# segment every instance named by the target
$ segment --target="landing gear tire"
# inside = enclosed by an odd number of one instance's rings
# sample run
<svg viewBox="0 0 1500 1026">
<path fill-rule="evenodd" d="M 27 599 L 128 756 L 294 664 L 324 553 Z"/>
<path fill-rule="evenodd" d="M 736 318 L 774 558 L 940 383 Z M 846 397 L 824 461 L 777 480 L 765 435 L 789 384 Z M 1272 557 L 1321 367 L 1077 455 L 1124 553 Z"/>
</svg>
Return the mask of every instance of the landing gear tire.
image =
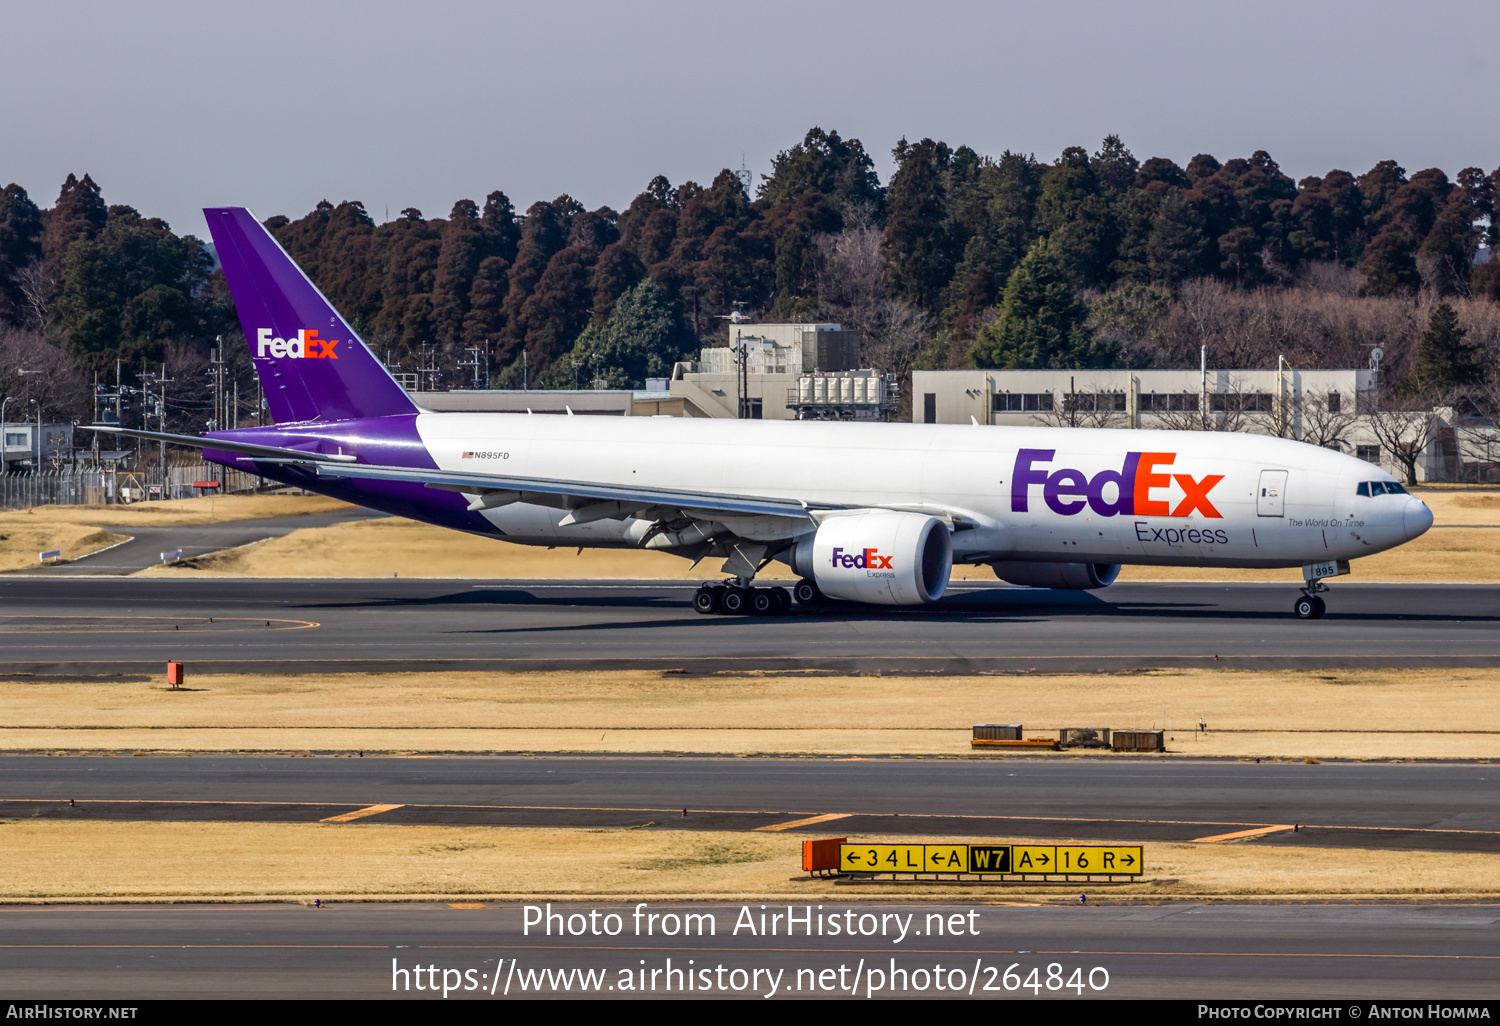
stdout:
<svg viewBox="0 0 1500 1026">
<path fill-rule="evenodd" d="M 748 597 L 744 588 L 729 587 L 724 589 L 719 601 L 720 611 L 727 615 L 744 615 L 748 610 Z"/>
<path fill-rule="evenodd" d="M 696 590 L 693 596 L 693 607 L 698 614 L 710 615 L 720 612 L 720 589 L 712 586 L 704 586 Z"/>
<path fill-rule="evenodd" d="M 1326 604 L 1321 597 L 1314 595 L 1303 595 L 1298 598 L 1294 604 L 1294 613 L 1298 619 L 1313 620 L 1322 618 L 1326 611 Z"/>
<path fill-rule="evenodd" d="M 771 589 L 751 589 L 749 597 L 749 611 L 755 615 L 770 615 L 778 611 L 778 605 Z"/>
<path fill-rule="evenodd" d="M 821 592 L 815 582 L 810 579 L 802 579 L 793 587 L 793 594 L 798 604 L 808 606 L 820 605 L 824 600 Z"/>
<path fill-rule="evenodd" d="M 769 589 L 774 601 L 773 615 L 785 615 L 790 612 L 793 602 L 791 595 L 785 588 L 775 587 Z"/>
</svg>

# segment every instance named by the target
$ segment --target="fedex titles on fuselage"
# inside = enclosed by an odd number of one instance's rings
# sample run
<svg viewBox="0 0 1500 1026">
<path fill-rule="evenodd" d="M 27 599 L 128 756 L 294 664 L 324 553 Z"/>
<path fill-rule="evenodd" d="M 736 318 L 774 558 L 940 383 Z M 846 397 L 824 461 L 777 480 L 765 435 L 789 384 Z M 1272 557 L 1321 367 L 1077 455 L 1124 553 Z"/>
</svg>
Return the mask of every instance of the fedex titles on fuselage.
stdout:
<svg viewBox="0 0 1500 1026">
<path fill-rule="evenodd" d="M 273 337 L 273 329 L 261 328 L 256 331 L 256 357 L 261 358 L 322 358 L 339 359 L 334 349 L 339 344 L 339 340 L 320 338 L 317 329 L 302 329 L 290 338 Z"/>
<path fill-rule="evenodd" d="M 1209 519 L 1222 519 L 1222 515 L 1212 504 L 1209 494 L 1225 475 L 1209 474 L 1198 480 L 1188 474 L 1170 472 L 1177 454 L 1160 452 L 1127 452 L 1120 470 L 1103 470 L 1090 477 L 1076 469 L 1047 467 L 1055 457 L 1056 449 L 1019 449 L 1012 476 L 1011 511 L 1017 513 L 1028 513 L 1032 487 L 1040 486 L 1043 501 L 1050 511 L 1065 516 L 1075 515 L 1088 508 L 1100 516 L 1158 516 L 1187 517 L 1196 512 Z M 1153 492 L 1169 488 L 1175 480 L 1184 497 L 1174 505 L 1165 498 L 1153 497 Z"/>
</svg>

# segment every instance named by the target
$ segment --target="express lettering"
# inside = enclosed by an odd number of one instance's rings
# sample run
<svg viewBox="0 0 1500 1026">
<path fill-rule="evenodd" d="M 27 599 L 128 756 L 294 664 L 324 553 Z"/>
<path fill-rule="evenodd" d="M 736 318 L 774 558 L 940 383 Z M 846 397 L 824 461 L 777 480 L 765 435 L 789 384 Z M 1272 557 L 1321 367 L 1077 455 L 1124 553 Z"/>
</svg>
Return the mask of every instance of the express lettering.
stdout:
<svg viewBox="0 0 1500 1026">
<path fill-rule="evenodd" d="M 1176 453 L 1127 452 L 1121 470 L 1103 470 L 1091 477 L 1076 469 L 1050 469 L 1036 465 L 1052 462 L 1056 450 L 1022 449 L 1017 454 L 1012 480 L 1012 512 L 1028 513 L 1031 487 L 1041 485 L 1043 501 L 1051 511 L 1064 516 L 1079 514 L 1086 506 L 1099 516 L 1130 515 L 1188 517 L 1195 511 L 1208 518 L 1222 518 L 1207 496 L 1225 475 L 1207 475 L 1200 479 L 1161 470 L 1174 464 Z M 1165 498 L 1153 497 L 1153 492 L 1169 488 L 1174 480 L 1185 494 L 1175 507 Z"/>
<path fill-rule="evenodd" d="M 339 344 L 339 340 L 320 338 L 316 329 L 299 330 L 293 338 L 273 338 L 272 329 L 262 328 L 257 330 L 257 340 L 256 357 L 261 358 L 321 358 L 338 359 L 333 349 Z"/>
<path fill-rule="evenodd" d="M 891 561 L 894 556 L 880 556 L 876 548 L 866 548 L 855 554 L 849 552 L 839 547 L 834 547 L 832 551 L 831 566 L 836 567 L 866 569 L 893 569 Z"/>
<path fill-rule="evenodd" d="M 1192 544 L 1229 544 L 1229 538 L 1226 531 L 1219 529 L 1210 530 L 1167 528 L 1154 527 L 1143 521 L 1138 521 L 1134 524 L 1138 540 L 1142 542 L 1159 542 L 1170 545 L 1179 545 L 1185 542 Z"/>
</svg>

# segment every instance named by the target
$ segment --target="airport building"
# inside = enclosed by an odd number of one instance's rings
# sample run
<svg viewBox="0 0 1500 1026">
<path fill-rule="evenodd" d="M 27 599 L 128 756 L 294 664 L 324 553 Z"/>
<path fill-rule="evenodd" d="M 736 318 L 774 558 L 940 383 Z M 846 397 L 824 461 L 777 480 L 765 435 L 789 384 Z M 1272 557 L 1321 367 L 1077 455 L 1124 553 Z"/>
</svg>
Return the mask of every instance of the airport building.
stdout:
<svg viewBox="0 0 1500 1026">
<path fill-rule="evenodd" d="M 677 362 L 670 378 L 647 379 L 645 389 L 411 391 L 417 375 L 397 375 L 420 407 L 435 412 L 511 412 L 551 414 L 802 420 L 890 420 L 900 395 L 895 381 L 877 369 L 860 367 L 861 336 L 834 323 L 730 324 L 729 345 L 703 348 L 697 361 Z"/>
<path fill-rule="evenodd" d="M 727 346 L 703 348 L 698 361 L 677 364 L 670 382 L 671 393 L 687 401 L 687 415 L 699 417 L 797 420 L 889 420 L 900 396 L 895 381 L 877 369 L 861 366 L 861 335 L 836 323 L 731 323 Z"/>
<path fill-rule="evenodd" d="M 43 423 L 39 425 L 34 421 L 5 421 L 0 428 L 0 453 L 7 468 L 41 465 L 44 460 L 70 459 L 74 456 L 73 429 L 70 423 Z"/>
<path fill-rule="evenodd" d="M 919 423 L 1246 431 L 1288 437 L 1346 452 L 1400 475 L 1402 467 L 1381 444 L 1372 421 L 1378 409 L 1376 370 L 1301 370 L 1285 367 L 1278 370 L 965 370 L 913 371 L 913 422 Z M 1451 410 L 1437 411 L 1443 423 L 1425 439 L 1417 464 L 1418 480 L 1457 480 L 1464 466 L 1482 480 L 1494 473 L 1500 445 L 1484 438 L 1493 427 L 1459 424 Z"/>
</svg>

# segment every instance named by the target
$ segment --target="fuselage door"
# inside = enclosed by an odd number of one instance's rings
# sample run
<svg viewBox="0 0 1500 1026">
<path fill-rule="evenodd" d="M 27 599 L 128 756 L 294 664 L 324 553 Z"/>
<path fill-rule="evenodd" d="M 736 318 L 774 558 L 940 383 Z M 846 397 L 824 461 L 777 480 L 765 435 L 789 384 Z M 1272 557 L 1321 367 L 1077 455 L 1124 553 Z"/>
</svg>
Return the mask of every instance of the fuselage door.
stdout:
<svg viewBox="0 0 1500 1026">
<path fill-rule="evenodd" d="M 1257 514 L 1263 517 L 1284 517 L 1284 500 L 1288 475 L 1286 470 L 1263 470 L 1260 475 L 1257 499 Z"/>
</svg>

